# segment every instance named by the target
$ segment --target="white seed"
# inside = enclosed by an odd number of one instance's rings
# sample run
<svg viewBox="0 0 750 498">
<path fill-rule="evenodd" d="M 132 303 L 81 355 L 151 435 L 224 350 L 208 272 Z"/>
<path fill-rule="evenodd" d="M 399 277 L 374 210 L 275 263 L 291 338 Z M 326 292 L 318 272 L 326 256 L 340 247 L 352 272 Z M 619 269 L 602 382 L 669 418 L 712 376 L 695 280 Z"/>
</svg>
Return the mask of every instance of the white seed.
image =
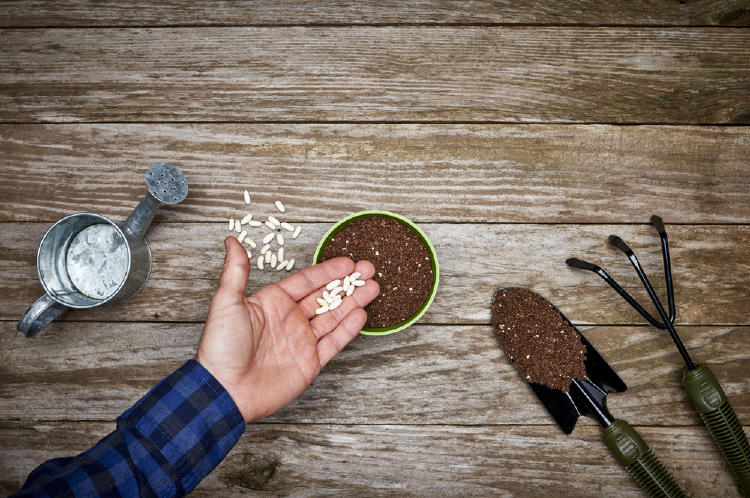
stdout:
<svg viewBox="0 0 750 498">
<path fill-rule="evenodd" d="M 276 236 L 277 243 L 281 246 L 283 246 L 285 241 L 283 236 L 281 233 L 277 233 Z"/>
<path fill-rule="evenodd" d="M 336 308 L 342 304 L 342 300 L 341 299 L 337 299 L 339 300 L 336 300 L 332 303 L 329 306 L 329 310 L 332 310 Z"/>
<path fill-rule="evenodd" d="M 328 306 L 328 302 L 321 298 L 316 298 L 318 304 L 322 307 L 326 307 Z"/>
<path fill-rule="evenodd" d="M 263 270 L 264 266 L 264 260 L 263 256 L 258 256 L 257 263 L 257 267 L 259 270 Z"/>
<path fill-rule="evenodd" d="M 339 279 L 338 279 L 331 282 L 326 285 L 326 289 L 329 291 L 339 286 L 341 282 Z"/>
<path fill-rule="evenodd" d="M 314 312 L 318 315 L 322 314 L 328 311 L 330 309 L 326 306 L 314 310 L 316 311 Z"/>
<path fill-rule="evenodd" d="M 277 228 L 268 220 L 264 222 L 265 225 L 272 230 L 274 230 Z"/>
<path fill-rule="evenodd" d="M 238 241 L 241 243 L 242 243 L 247 235 L 247 232 L 244 230 L 242 230 L 239 235 L 238 237 Z"/>
<path fill-rule="evenodd" d="M 270 248 L 270 244 L 265 244 L 261 249 L 261 254 L 264 255 L 268 252 Z"/>
<path fill-rule="evenodd" d="M 257 247 L 255 242 L 251 239 L 246 239 L 245 241 L 251 248 L 255 248 Z"/>
<path fill-rule="evenodd" d="M 249 193 L 246 189 L 244 192 L 244 200 L 246 204 L 250 204 L 250 202 L 251 202 Z"/>
<path fill-rule="evenodd" d="M 229 221 L 229 229 L 231 232 L 234 228 L 234 219 L 230 218 Z"/>
<path fill-rule="evenodd" d="M 346 296 L 351 296 L 353 293 L 355 289 L 355 287 L 354 286 L 350 286 L 346 291 Z"/>
<path fill-rule="evenodd" d="M 287 266 L 286 270 L 289 271 L 293 268 L 295 263 L 295 259 L 293 257 L 292 260 L 291 258 L 287 264 Z"/>
<path fill-rule="evenodd" d="M 284 261 L 285 263 L 284 256 L 284 248 L 282 247 L 280 247 L 277 252 L 277 256 L 279 261 Z"/>
<path fill-rule="evenodd" d="M 275 254 L 271 253 L 271 268 L 275 268 L 278 262 L 277 257 Z"/>
<path fill-rule="evenodd" d="M 282 228 L 290 232 L 293 232 L 295 229 L 296 228 L 292 225 L 286 222 L 283 222 L 280 224 L 281 228 Z"/>
<path fill-rule="evenodd" d="M 295 239 L 300 235 L 302 227 L 298 225 L 294 231 L 292 238 Z"/>
<path fill-rule="evenodd" d="M 272 252 L 268 251 L 264 254 L 264 259 L 266 263 L 270 263 L 271 261 L 271 253 Z"/>
<path fill-rule="evenodd" d="M 343 284 L 342 284 L 344 289 L 346 290 L 349 286 L 351 282 L 351 280 L 349 276 L 346 276 L 344 279 Z"/>
<path fill-rule="evenodd" d="M 285 207 L 283 203 L 281 201 L 277 200 L 276 199 L 275 204 L 276 208 L 282 213 L 286 212 L 285 211 Z"/>
<path fill-rule="evenodd" d="M 257 220 L 250 220 L 247 224 L 251 227 L 260 227 L 263 223 Z"/>
<path fill-rule="evenodd" d="M 361 272 L 354 272 L 349 276 L 350 280 L 351 281 L 356 280 L 361 276 Z"/>
<path fill-rule="evenodd" d="M 330 303 L 333 302 L 334 298 L 326 291 L 323 291 L 323 299 Z"/>
<path fill-rule="evenodd" d="M 237 233 L 241 233 L 242 230 L 241 225 L 239 222 L 239 220 L 235 220 L 235 229 Z"/>
<path fill-rule="evenodd" d="M 277 264 L 276 270 L 279 271 L 284 269 L 287 263 L 287 261 L 282 261 Z"/>
<path fill-rule="evenodd" d="M 352 282 L 352 285 L 356 286 L 354 287 L 359 287 L 365 285 L 365 281 L 361 280 L 356 280 Z"/>
<path fill-rule="evenodd" d="M 246 252 L 249 260 L 253 259 L 252 258 L 252 254 L 251 251 L 246 249 Z"/>
<path fill-rule="evenodd" d="M 263 243 L 265 244 L 269 244 L 274 237 L 275 236 L 275 232 L 270 232 L 272 233 L 268 233 L 263 239 Z"/>
<path fill-rule="evenodd" d="M 242 224 L 246 224 L 250 221 L 252 220 L 252 214 L 248 214 L 239 222 Z"/>
<path fill-rule="evenodd" d="M 340 286 L 338 287 L 337 287 L 330 292 L 330 295 L 335 297 L 336 296 L 343 291 L 344 291 L 344 288 Z"/>
<path fill-rule="evenodd" d="M 280 225 L 280 221 L 276 218 L 273 216 L 268 216 L 268 221 L 272 223 L 275 227 L 279 227 Z"/>
</svg>

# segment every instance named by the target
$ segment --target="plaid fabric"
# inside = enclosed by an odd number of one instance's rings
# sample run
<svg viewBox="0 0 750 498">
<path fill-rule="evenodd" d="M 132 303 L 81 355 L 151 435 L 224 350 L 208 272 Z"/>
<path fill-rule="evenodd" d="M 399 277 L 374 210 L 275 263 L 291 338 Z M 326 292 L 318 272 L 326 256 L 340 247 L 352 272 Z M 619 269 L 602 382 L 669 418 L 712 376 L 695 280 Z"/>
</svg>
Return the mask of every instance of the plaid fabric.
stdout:
<svg viewBox="0 0 750 498">
<path fill-rule="evenodd" d="M 49 460 L 34 470 L 16 496 L 181 496 L 188 493 L 225 457 L 244 431 L 245 423 L 231 397 L 216 379 L 196 361 L 190 360 L 160 382 L 131 408 L 118 417 L 116 430 L 105 437 L 90 449 L 74 457 Z"/>
</svg>

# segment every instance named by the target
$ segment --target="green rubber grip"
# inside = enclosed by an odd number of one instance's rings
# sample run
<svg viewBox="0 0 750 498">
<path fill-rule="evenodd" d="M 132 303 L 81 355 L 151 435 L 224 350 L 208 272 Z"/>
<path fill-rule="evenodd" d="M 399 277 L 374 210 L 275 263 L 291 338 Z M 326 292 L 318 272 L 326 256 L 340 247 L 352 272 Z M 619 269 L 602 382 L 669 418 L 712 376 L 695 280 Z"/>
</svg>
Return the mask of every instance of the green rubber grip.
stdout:
<svg viewBox="0 0 750 498">
<path fill-rule="evenodd" d="M 686 495 L 666 468 L 653 453 L 637 432 L 626 421 L 617 419 L 608 427 L 604 428 L 604 440 L 609 448 L 626 468 L 635 481 L 652 497 L 686 497 Z"/>
<path fill-rule="evenodd" d="M 687 391 L 692 403 L 721 451 L 738 481 L 743 495 L 750 497 L 750 445 L 742 427 L 734 411 L 717 379 L 707 367 L 700 366 L 693 370 L 687 370 L 683 376 L 683 385 Z"/>
</svg>

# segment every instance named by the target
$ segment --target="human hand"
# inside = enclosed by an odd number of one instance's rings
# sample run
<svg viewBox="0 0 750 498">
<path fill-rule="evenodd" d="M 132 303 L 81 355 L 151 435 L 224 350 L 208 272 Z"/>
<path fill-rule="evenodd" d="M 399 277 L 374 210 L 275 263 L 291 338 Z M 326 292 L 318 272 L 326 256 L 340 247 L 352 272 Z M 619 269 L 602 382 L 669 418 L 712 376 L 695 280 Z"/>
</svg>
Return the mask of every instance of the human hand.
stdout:
<svg viewBox="0 0 750 498">
<path fill-rule="evenodd" d="M 296 398 L 310 385 L 322 368 L 358 334 L 366 320 L 365 306 L 379 294 L 379 285 L 372 279 L 375 269 L 369 261 L 361 261 L 356 264 L 349 258 L 336 258 L 300 271 L 247 297 L 244 293 L 250 272 L 250 264 L 245 250 L 233 236 L 225 239 L 226 256 L 219 286 L 211 302 L 196 358 L 227 390 L 247 422 L 275 413 Z M 321 297 L 325 284 L 354 272 L 359 271 L 366 285 L 360 287 L 337 308 L 321 315 L 314 315 L 319 306 L 315 298 Z"/>
</svg>

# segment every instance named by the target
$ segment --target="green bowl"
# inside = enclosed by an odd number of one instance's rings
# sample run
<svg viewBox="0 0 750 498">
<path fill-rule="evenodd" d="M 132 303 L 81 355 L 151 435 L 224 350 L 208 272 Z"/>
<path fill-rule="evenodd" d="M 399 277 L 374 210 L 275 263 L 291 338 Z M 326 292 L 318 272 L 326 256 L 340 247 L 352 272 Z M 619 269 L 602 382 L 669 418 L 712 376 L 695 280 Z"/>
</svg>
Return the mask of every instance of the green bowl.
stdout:
<svg viewBox="0 0 750 498">
<path fill-rule="evenodd" d="M 426 301 L 415 314 L 406 320 L 388 327 L 374 328 L 363 328 L 361 333 L 365 335 L 388 335 L 405 329 L 417 321 L 427 310 L 434 300 L 437 291 L 439 279 L 439 267 L 436 250 L 427 236 L 420 228 L 408 219 L 397 214 L 387 211 L 369 210 L 352 214 L 342 219 L 327 231 L 318 245 L 313 258 L 313 264 L 319 264 L 323 249 L 336 234 L 352 222 L 359 219 L 374 216 L 391 218 L 396 220 L 416 234 L 429 250 L 431 257 L 431 265 L 433 273 L 433 281 L 430 293 Z"/>
</svg>

